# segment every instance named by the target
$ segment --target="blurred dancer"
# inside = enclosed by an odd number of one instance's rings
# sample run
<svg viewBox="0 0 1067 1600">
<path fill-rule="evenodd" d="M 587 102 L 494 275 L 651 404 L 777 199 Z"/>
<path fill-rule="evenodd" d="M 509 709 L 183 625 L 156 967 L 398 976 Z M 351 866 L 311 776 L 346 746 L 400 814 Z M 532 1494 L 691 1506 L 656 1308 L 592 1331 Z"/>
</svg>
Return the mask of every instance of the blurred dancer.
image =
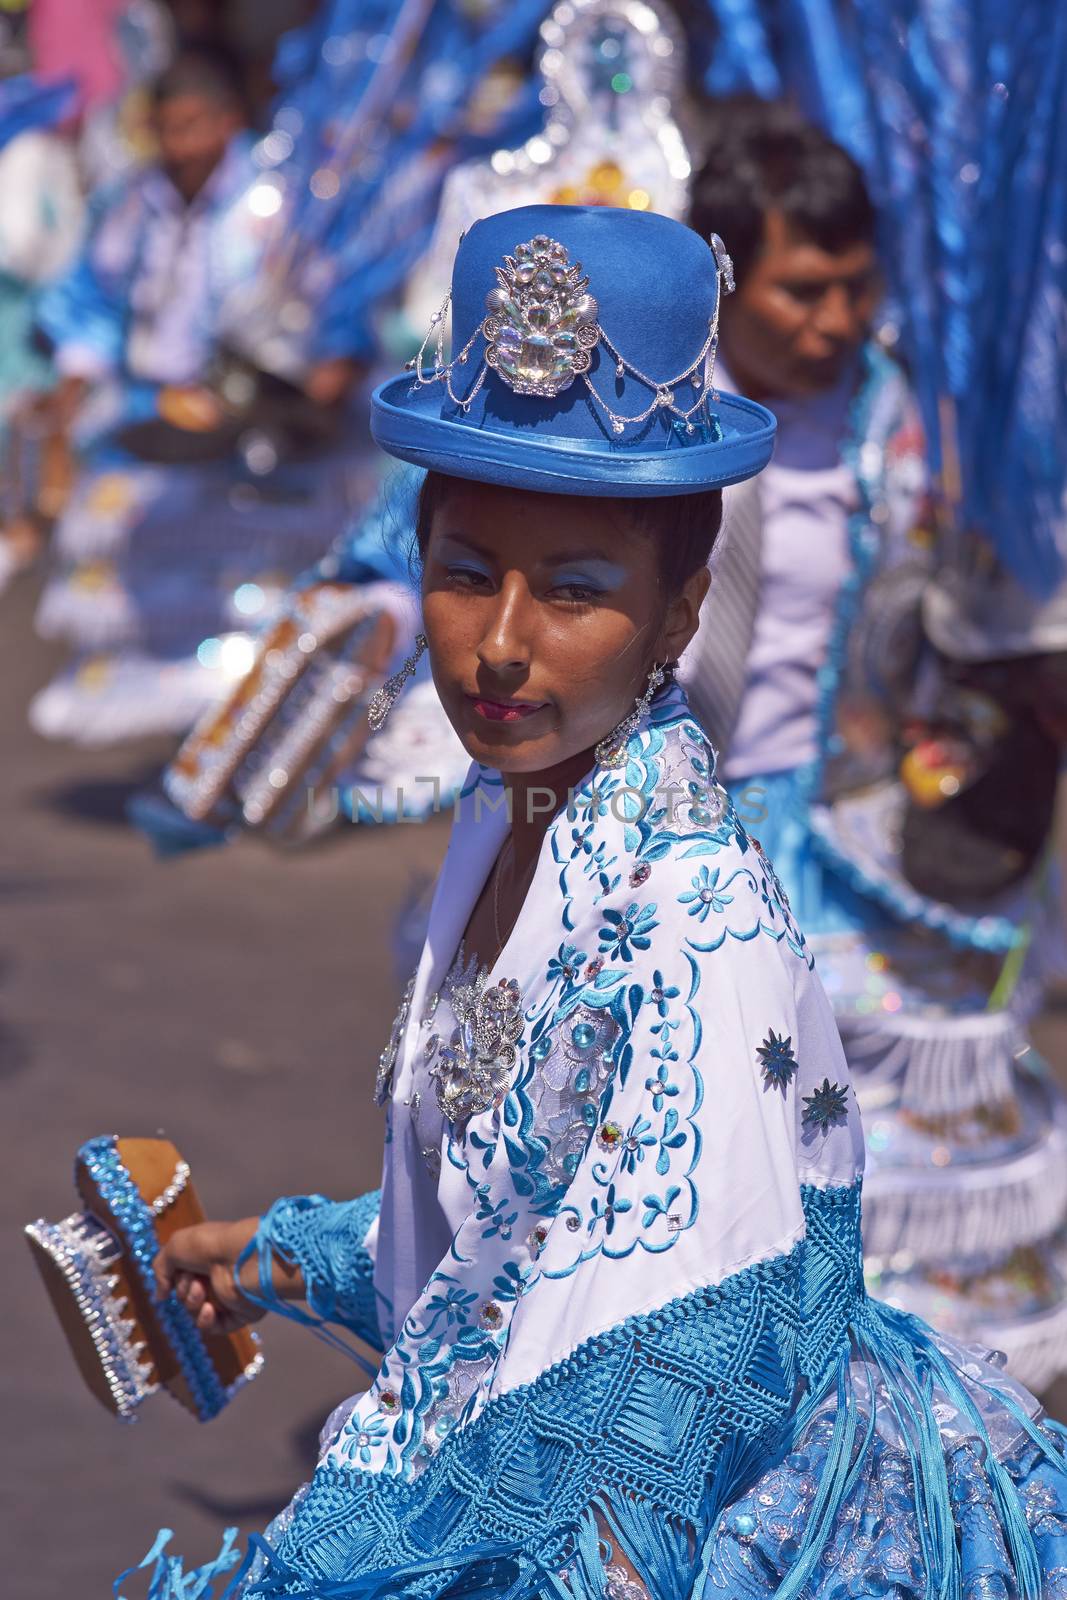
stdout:
<svg viewBox="0 0 1067 1600">
<path fill-rule="evenodd" d="M 0 82 L 0 488 L 0 590 L 12 574 L 36 556 L 40 538 L 38 515 L 47 512 L 49 499 L 66 472 L 45 430 L 35 430 L 32 436 L 9 435 L 9 425 L 26 394 L 47 384 L 51 377 L 49 362 L 34 340 L 35 309 L 44 286 L 65 268 L 78 245 L 84 211 L 73 149 L 57 128 L 72 106 L 73 83 L 44 84 L 28 73 Z"/>
<path fill-rule="evenodd" d="M 160 159 L 120 193 L 103 198 L 93 233 L 75 267 L 44 301 L 38 320 L 55 345 L 55 361 L 62 380 L 45 403 L 67 419 L 72 418 L 92 385 L 116 375 L 157 384 L 181 384 L 205 377 L 218 331 L 212 322 L 215 259 L 226 253 L 214 237 L 228 223 L 230 207 L 246 193 L 252 175 L 239 88 L 223 60 L 201 53 L 181 56 L 158 81 L 155 93 L 155 128 Z"/>
<path fill-rule="evenodd" d="M 720 744 L 720 771 L 771 855 L 815 947 L 863 1100 L 869 1153 L 865 1216 L 868 1267 L 881 1291 L 940 1323 L 1007 1350 L 1016 1374 L 1041 1386 L 1063 1362 L 1064 1290 L 1049 1243 L 1067 1212 L 1064 1116 L 1048 1085 L 1025 1065 L 1024 1023 L 1037 995 L 1016 971 L 1037 904 L 1033 880 L 992 882 L 964 909 L 947 899 L 945 878 L 922 894 L 903 874 L 899 840 L 910 802 L 896 775 L 916 762 L 907 742 L 925 671 L 939 700 L 946 672 L 922 636 L 921 599 L 936 568 L 944 585 L 947 553 L 932 548 L 920 430 L 903 375 L 870 338 L 879 299 L 874 212 L 859 169 L 844 151 L 781 107 L 743 104 L 726 121 L 694 186 L 692 226 L 727 238 L 736 262 L 738 291 L 724 307 L 717 382 L 769 404 L 780 422 L 774 461 L 754 483 L 732 493 L 726 542 L 695 644 L 683 665 L 689 692 Z"/>
<path fill-rule="evenodd" d="M 43 734 L 95 742 L 188 725 L 248 654 L 226 657 L 227 637 L 324 548 L 349 509 L 349 468 L 336 444 L 355 362 L 341 358 L 317 368 L 291 338 L 279 337 L 282 371 L 270 368 L 279 352 L 242 345 L 242 316 L 277 233 L 277 207 L 252 159 L 240 87 L 225 56 L 187 50 L 161 75 L 153 96 L 159 160 L 99 202 L 95 224 L 76 267 L 43 300 L 39 322 L 54 344 L 60 383 L 40 404 L 51 417 L 74 427 L 86 467 L 56 535 L 56 568 L 43 596 L 37 623 L 42 634 L 67 638 L 78 652 L 72 667 L 35 699 L 30 718 Z"/>
</svg>

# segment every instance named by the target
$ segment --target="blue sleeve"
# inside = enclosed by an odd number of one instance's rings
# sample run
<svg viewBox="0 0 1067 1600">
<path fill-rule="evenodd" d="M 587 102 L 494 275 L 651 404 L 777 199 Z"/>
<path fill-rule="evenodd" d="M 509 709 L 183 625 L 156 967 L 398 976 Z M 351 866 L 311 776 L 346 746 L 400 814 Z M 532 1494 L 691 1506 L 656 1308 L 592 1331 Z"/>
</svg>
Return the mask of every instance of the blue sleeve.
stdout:
<svg viewBox="0 0 1067 1600">
<path fill-rule="evenodd" d="M 126 342 L 130 283 L 139 249 L 141 220 L 135 196 L 129 193 L 114 205 L 99 203 L 88 239 L 72 267 L 43 293 L 37 307 L 37 325 L 55 347 L 60 371 L 64 368 L 63 351 L 78 354 L 68 365 L 71 371 L 84 366 L 86 376 L 95 377 L 122 367 Z"/>
<path fill-rule="evenodd" d="M 348 1202 L 333 1202 L 320 1195 L 279 1198 L 262 1219 L 253 1245 L 262 1262 L 265 1247 L 286 1264 L 299 1267 L 304 1277 L 306 1303 L 317 1320 L 342 1325 L 376 1349 L 383 1348 L 374 1287 L 374 1250 L 381 1191 L 375 1190 Z"/>
</svg>

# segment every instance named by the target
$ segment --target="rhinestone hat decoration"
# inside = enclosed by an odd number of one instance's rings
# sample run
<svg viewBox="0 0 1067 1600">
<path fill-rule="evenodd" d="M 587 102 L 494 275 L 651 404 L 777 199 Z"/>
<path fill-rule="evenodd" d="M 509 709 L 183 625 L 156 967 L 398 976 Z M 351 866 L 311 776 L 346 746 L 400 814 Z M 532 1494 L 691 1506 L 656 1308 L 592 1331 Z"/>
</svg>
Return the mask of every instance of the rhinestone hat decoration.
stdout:
<svg viewBox="0 0 1067 1600">
<path fill-rule="evenodd" d="M 418 351 L 406 367 L 415 373 L 413 391 L 441 381 L 451 401 L 466 415 L 492 369 L 517 394 L 554 399 L 580 377 L 616 436 L 663 410 L 682 421 L 690 434 L 708 398 L 717 403 L 714 376 L 721 294 L 735 289 L 732 260 L 718 234 L 709 237 L 720 291 L 706 337 L 695 357 L 682 371 L 664 380 L 649 376 L 627 359 L 599 322 L 599 308 L 579 263 L 571 264 L 566 246 L 544 234 L 517 245 L 494 270 L 498 282 L 486 297 L 486 316 L 461 350 L 446 363 L 444 352 L 444 332 L 451 294 L 449 290 Z M 629 375 L 653 392 L 649 405 L 633 415 L 616 412 L 602 397 L 589 376 L 592 353 L 599 343 L 611 355 L 618 380 Z M 484 361 L 467 394 L 458 394 L 452 381 L 457 368 L 467 365 L 479 335 L 485 339 Z M 687 406 L 676 391 L 687 383 L 696 394 Z M 427 371 L 424 359 L 431 342 L 434 346 L 433 367 Z"/>
<path fill-rule="evenodd" d="M 571 265 L 565 246 L 540 234 L 530 242 L 518 244 L 495 271 L 499 285 L 488 294 L 482 331 L 486 341 L 485 360 L 516 393 L 553 398 L 570 386 L 576 376 L 588 370 L 599 337 L 597 301 L 587 293 L 588 279 L 581 276 L 581 263 Z"/>
</svg>

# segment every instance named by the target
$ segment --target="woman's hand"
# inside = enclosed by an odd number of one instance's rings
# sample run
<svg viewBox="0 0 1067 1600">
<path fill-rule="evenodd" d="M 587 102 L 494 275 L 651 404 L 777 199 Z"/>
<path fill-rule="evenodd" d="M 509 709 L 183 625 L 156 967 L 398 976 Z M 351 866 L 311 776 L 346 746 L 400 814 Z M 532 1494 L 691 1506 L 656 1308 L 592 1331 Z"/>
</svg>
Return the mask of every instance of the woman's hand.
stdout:
<svg viewBox="0 0 1067 1600">
<path fill-rule="evenodd" d="M 199 1330 L 206 1333 L 229 1333 L 262 1317 L 265 1313 L 242 1294 L 237 1277 L 237 1261 L 257 1230 L 260 1219 L 253 1217 L 235 1222 L 207 1222 L 177 1230 L 162 1247 L 155 1258 L 154 1267 L 158 1293 L 161 1300 L 172 1290 L 193 1317 Z M 254 1263 L 249 1263 L 249 1269 L 254 1272 Z"/>
</svg>

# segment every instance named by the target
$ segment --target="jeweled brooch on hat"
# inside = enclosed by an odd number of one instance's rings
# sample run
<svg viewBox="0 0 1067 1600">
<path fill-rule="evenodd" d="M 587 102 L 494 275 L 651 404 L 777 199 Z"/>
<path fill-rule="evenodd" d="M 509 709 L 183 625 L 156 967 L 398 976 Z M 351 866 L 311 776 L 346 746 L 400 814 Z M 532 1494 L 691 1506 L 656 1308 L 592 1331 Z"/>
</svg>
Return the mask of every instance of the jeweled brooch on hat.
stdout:
<svg viewBox="0 0 1067 1600">
<path fill-rule="evenodd" d="M 565 246 L 543 234 L 516 246 L 513 254 L 505 255 L 503 267 L 494 268 L 499 285 L 488 294 L 482 330 L 486 341 L 485 360 L 517 393 L 552 398 L 567 389 L 576 377 L 589 369 L 592 351 L 599 339 L 597 302 L 587 291 L 589 279 L 582 277 L 581 263 L 571 264 Z"/>
<path fill-rule="evenodd" d="M 719 324 L 719 295 L 702 345 L 683 370 L 663 380 L 646 374 L 624 355 L 599 322 L 599 309 L 579 262 L 572 265 L 565 245 L 542 233 L 514 248 L 494 270 L 498 285 L 487 294 L 485 318 L 451 360 L 445 361 L 444 334 L 451 289 L 435 314 L 417 355 L 406 364 L 414 374 L 414 389 L 443 382 L 451 402 L 466 414 L 493 369 L 516 394 L 552 399 L 565 391 L 579 377 L 617 436 L 661 411 L 675 417 L 692 434 L 709 398 L 719 401 L 713 381 Z M 608 404 L 589 377 L 592 353 L 601 344 L 615 363 L 616 378 L 630 377 L 652 392 L 649 404 L 636 414 L 622 414 Z M 485 339 L 484 363 L 466 394 L 457 393 L 452 380 L 458 368 L 467 364 L 479 335 Z M 719 235 L 712 234 L 709 241 L 721 293 L 733 292 L 733 264 Z M 429 344 L 434 343 L 433 369 L 423 366 Z M 690 386 L 684 399 L 679 392 L 682 385 Z"/>
</svg>

